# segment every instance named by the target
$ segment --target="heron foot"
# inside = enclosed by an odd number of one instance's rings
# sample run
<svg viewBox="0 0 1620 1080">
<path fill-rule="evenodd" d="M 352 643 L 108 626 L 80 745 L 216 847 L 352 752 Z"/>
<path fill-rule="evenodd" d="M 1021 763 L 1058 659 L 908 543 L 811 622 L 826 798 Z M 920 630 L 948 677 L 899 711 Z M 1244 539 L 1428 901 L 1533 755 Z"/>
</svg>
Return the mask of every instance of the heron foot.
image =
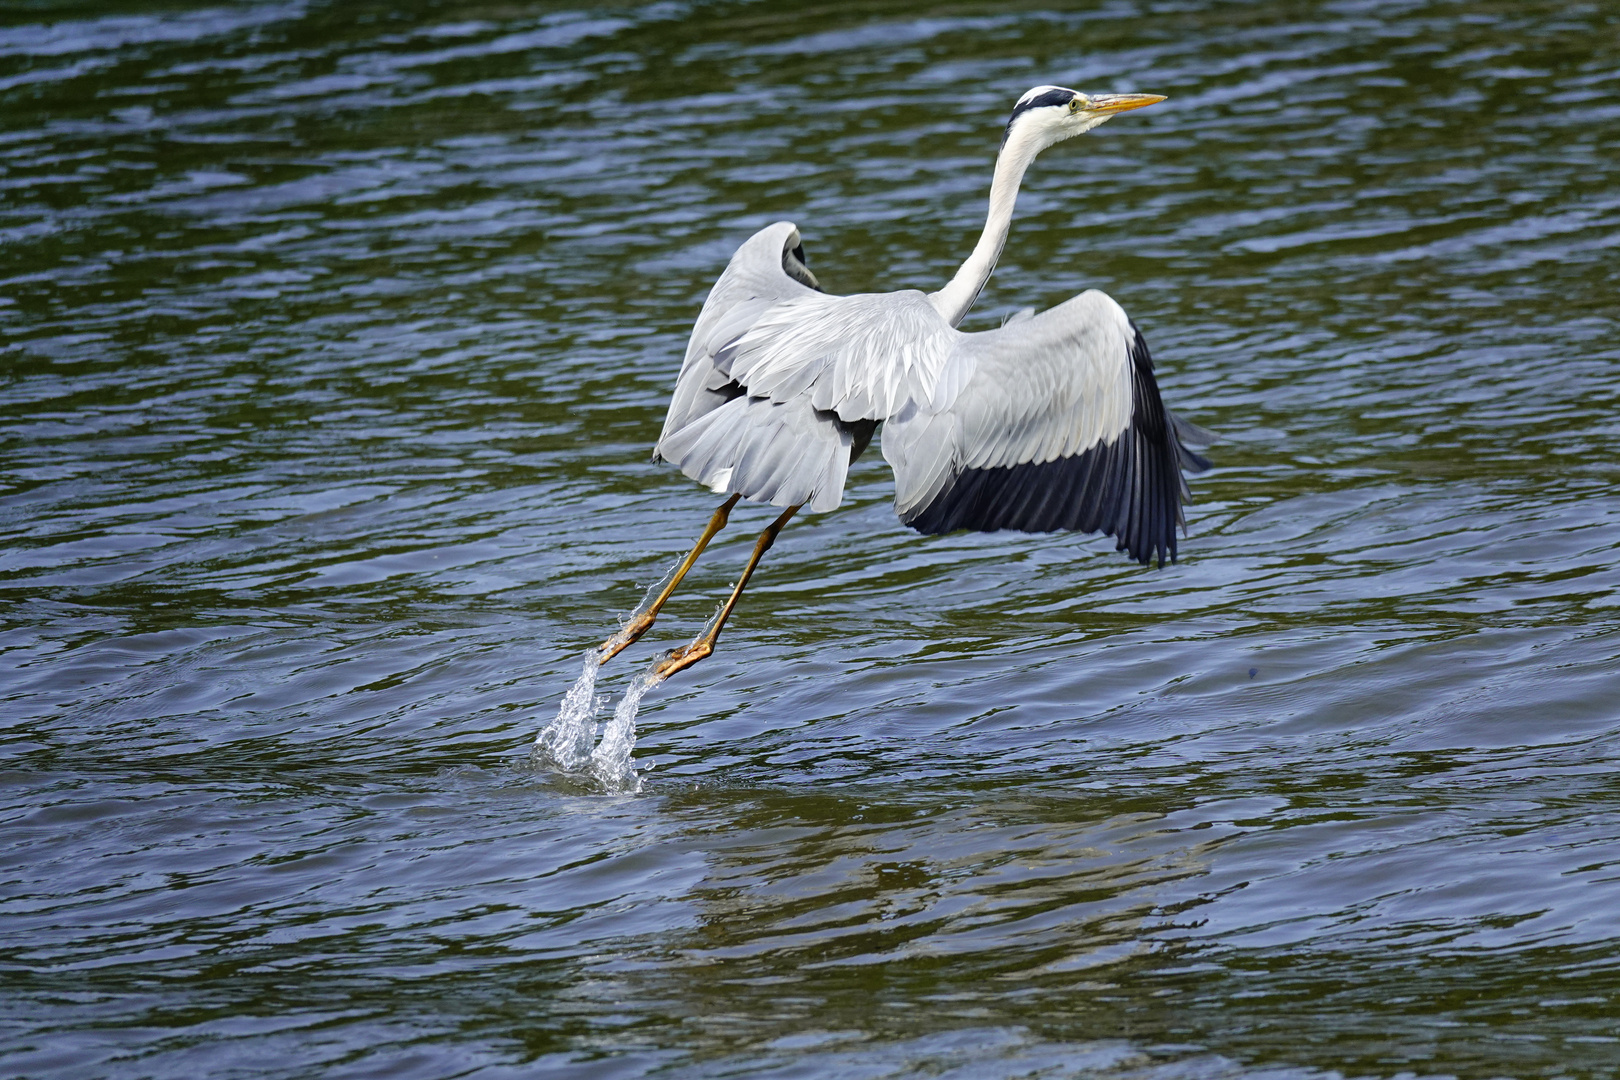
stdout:
<svg viewBox="0 0 1620 1080">
<path fill-rule="evenodd" d="M 699 639 L 684 647 L 674 650 L 668 654 L 654 666 L 654 674 L 659 680 L 663 680 L 678 672 L 695 664 L 712 654 L 714 645 L 706 639 Z"/>
<path fill-rule="evenodd" d="M 599 665 L 604 664 L 614 656 L 637 640 L 651 627 L 655 620 L 655 615 L 649 612 L 643 612 L 635 616 L 618 632 L 602 643 L 599 647 Z"/>
</svg>

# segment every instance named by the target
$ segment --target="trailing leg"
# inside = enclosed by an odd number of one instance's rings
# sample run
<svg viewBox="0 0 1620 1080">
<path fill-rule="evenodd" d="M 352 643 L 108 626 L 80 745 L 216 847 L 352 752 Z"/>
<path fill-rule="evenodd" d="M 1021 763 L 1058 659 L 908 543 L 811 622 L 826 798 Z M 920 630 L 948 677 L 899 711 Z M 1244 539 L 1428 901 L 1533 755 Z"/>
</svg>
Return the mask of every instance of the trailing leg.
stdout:
<svg viewBox="0 0 1620 1080">
<path fill-rule="evenodd" d="M 716 510 L 708 525 L 674 575 L 651 605 L 635 614 L 622 629 L 604 642 L 599 648 L 600 655 L 599 662 L 603 664 L 641 637 L 652 625 L 661 609 L 713 537 L 726 526 L 730 512 L 741 496 L 734 494 Z"/>
<path fill-rule="evenodd" d="M 711 654 L 722 630 L 762 557 L 771 547 L 781 530 L 800 507 L 801 503 L 790 507 L 762 532 L 735 588 L 707 632 L 687 646 L 672 652 L 655 665 L 655 673 L 659 679 L 665 679 L 677 672 L 693 665 Z"/>
</svg>

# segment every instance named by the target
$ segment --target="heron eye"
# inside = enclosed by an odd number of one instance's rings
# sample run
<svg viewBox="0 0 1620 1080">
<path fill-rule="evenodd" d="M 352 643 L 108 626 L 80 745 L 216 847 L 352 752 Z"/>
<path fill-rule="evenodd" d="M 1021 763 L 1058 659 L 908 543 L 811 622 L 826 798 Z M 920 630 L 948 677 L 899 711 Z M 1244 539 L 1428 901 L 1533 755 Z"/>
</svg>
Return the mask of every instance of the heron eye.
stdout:
<svg viewBox="0 0 1620 1080">
<path fill-rule="evenodd" d="M 1081 100 L 1077 97 L 1072 99 L 1069 104 L 1069 111 L 1072 113 L 1077 113 L 1081 108 Z"/>
</svg>

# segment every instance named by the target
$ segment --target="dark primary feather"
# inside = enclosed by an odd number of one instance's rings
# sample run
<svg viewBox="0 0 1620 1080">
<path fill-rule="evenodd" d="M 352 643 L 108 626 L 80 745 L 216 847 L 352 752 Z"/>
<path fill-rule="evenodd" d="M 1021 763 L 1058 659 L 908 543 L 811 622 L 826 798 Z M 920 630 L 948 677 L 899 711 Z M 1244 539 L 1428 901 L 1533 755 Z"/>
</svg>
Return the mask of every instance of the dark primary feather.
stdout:
<svg viewBox="0 0 1620 1080">
<path fill-rule="evenodd" d="M 1101 532 L 1115 537 L 1119 548 L 1141 563 L 1175 561 L 1177 551 L 1176 527 L 1184 522 L 1182 506 L 1188 491 L 1181 471 L 1203 472 L 1210 463 L 1185 444 L 1211 442 L 1213 437 L 1167 412 L 1153 376 L 1153 362 L 1142 335 L 1132 323 L 1132 417 L 1129 426 L 1111 443 L 1098 443 L 1082 453 L 1046 462 L 960 471 L 933 501 L 921 507 L 904 522 L 924 534 L 941 534 L 961 529 Z"/>
</svg>

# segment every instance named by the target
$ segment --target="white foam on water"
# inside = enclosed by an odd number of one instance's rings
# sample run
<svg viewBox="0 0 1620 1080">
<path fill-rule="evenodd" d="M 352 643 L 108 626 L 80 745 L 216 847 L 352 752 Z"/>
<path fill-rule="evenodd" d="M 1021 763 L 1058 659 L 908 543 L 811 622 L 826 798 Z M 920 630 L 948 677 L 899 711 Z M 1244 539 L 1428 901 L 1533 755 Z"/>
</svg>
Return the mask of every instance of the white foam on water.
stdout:
<svg viewBox="0 0 1620 1080">
<path fill-rule="evenodd" d="M 611 791 L 633 793 L 641 790 L 641 781 L 631 760 L 636 738 L 636 718 L 641 700 L 647 691 L 659 681 L 654 669 L 650 668 L 635 676 L 615 710 L 614 716 L 604 727 L 601 740 L 590 756 L 590 771 L 604 787 Z"/>
<path fill-rule="evenodd" d="M 607 699 L 595 695 L 595 685 L 600 664 L 596 649 L 591 649 L 584 656 L 580 674 L 563 699 L 556 717 L 537 734 L 533 754 L 536 759 L 548 761 L 564 771 L 578 771 L 590 762 L 597 732 L 596 715 Z"/>
</svg>

